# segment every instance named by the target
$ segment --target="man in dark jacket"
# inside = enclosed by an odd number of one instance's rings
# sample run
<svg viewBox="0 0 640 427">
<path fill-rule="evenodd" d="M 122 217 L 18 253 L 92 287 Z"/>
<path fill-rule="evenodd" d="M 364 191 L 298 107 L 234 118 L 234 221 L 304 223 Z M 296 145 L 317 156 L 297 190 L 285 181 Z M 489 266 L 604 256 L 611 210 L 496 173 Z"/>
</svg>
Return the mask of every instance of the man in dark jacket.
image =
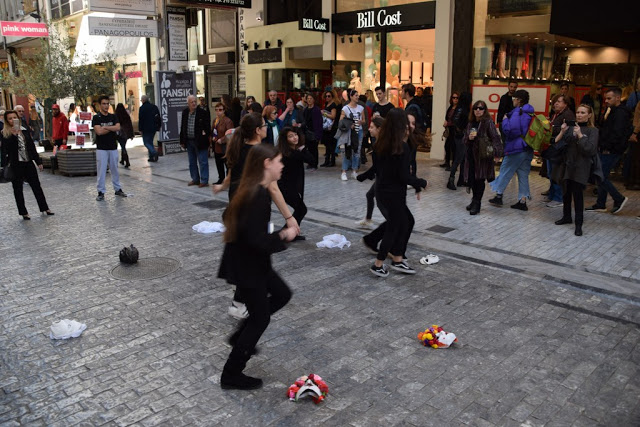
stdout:
<svg viewBox="0 0 640 427">
<path fill-rule="evenodd" d="M 156 105 L 150 103 L 146 95 L 142 95 L 141 98 L 142 105 L 139 110 L 139 130 L 142 134 L 143 142 L 149 153 L 149 162 L 158 162 L 158 154 L 154 147 L 154 138 L 157 131 L 160 130 L 161 120 L 160 112 Z"/>
<path fill-rule="evenodd" d="M 272 90 L 268 92 L 268 99 L 265 101 L 264 106 L 272 105 L 276 107 L 278 116 L 280 116 L 282 113 L 286 108 L 285 104 L 283 102 L 279 97 L 278 99 L 278 94 L 276 90 Z"/>
<path fill-rule="evenodd" d="M 511 111 L 512 111 L 514 107 L 513 102 L 513 97 L 518 87 L 518 82 L 514 80 L 510 80 L 508 84 L 508 92 L 501 96 L 498 109 L 497 115 L 497 119 L 499 123 L 499 128 L 501 136 L 503 143 L 505 142 L 505 135 L 502 128 L 502 121 L 505 115 Z"/>
<path fill-rule="evenodd" d="M 193 95 L 188 95 L 187 100 L 188 107 L 182 113 L 180 136 L 180 146 L 187 149 L 188 155 L 191 180 L 188 185 L 198 185 L 200 188 L 208 186 L 209 173 L 208 158 L 208 153 L 210 130 L 211 130 L 209 113 L 203 109 L 197 108 L 197 98 Z"/>
<path fill-rule="evenodd" d="M 416 89 L 413 84 L 403 84 L 401 94 L 403 100 L 405 101 L 405 110 L 407 113 L 414 112 L 416 119 L 416 125 L 423 133 L 426 129 L 425 116 L 422 105 L 419 98 L 415 98 Z"/>
<path fill-rule="evenodd" d="M 602 170 L 604 178 L 598 185 L 598 195 L 596 204 L 591 207 L 586 209 L 587 211 L 606 212 L 606 204 L 607 194 L 610 194 L 614 201 L 614 206 L 611 213 L 616 214 L 622 210 L 628 199 L 628 198 L 622 195 L 609 180 L 610 171 L 617 165 L 626 148 L 632 129 L 630 123 L 630 113 L 624 105 L 621 105 L 621 90 L 618 88 L 614 88 L 607 91 L 605 97 L 605 104 L 611 109 L 601 128 L 598 146 L 599 155 L 602 165 Z"/>
</svg>

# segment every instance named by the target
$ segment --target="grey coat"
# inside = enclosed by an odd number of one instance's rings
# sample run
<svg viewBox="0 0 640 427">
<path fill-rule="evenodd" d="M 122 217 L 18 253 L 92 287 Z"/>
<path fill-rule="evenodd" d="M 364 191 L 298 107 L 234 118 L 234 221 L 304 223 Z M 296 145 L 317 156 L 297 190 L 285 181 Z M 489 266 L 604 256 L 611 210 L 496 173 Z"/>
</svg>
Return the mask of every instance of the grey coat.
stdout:
<svg viewBox="0 0 640 427">
<path fill-rule="evenodd" d="M 571 180 L 586 186 L 588 182 L 589 178 L 592 173 L 593 159 L 597 154 L 598 134 L 598 129 L 594 127 L 580 127 L 584 137 L 578 139 L 571 130 L 567 130 L 562 140 L 568 145 L 563 157 L 562 163 L 553 166 L 552 173 L 552 179 L 556 182 L 561 183 L 566 180 Z"/>
</svg>

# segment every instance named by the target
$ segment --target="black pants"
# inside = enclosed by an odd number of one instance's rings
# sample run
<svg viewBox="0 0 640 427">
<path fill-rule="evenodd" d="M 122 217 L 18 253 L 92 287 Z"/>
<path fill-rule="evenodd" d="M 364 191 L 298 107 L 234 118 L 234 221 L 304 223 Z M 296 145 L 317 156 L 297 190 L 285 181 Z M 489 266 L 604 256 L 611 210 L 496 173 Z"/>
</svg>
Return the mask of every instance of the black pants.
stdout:
<svg viewBox="0 0 640 427">
<path fill-rule="evenodd" d="M 304 202 L 301 194 L 293 191 L 283 191 L 283 197 L 286 203 L 294 209 L 292 215 L 300 225 L 308 210 Z"/>
<path fill-rule="evenodd" d="M 366 219 L 371 219 L 375 205 L 375 182 L 374 182 L 371 187 L 366 194 L 367 206 L 366 215 Z"/>
<path fill-rule="evenodd" d="M 38 173 L 32 161 L 28 162 L 19 162 L 16 164 L 11 164 L 15 172 L 15 178 L 12 182 L 14 194 L 18 210 L 20 215 L 28 215 L 28 212 L 25 206 L 25 202 L 23 192 L 24 182 L 26 181 L 32 189 L 32 190 L 37 201 L 40 213 L 49 210 L 44 194 L 39 181 Z"/>
<path fill-rule="evenodd" d="M 331 133 L 330 131 L 323 131 L 323 142 L 326 148 L 325 153 L 325 164 L 331 165 L 335 165 L 335 152 L 337 143 L 334 137 L 332 136 L 335 132 Z"/>
<path fill-rule="evenodd" d="M 454 160 L 455 154 L 455 145 L 454 138 L 455 128 L 449 127 L 449 135 L 445 141 L 445 146 L 444 144 L 445 152 L 445 163 L 450 164 Z"/>
<path fill-rule="evenodd" d="M 583 197 L 584 186 L 577 182 L 570 180 L 565 180 L 565 187 L 563 193 L 563 218 L 571 219 L 571 202 L 573 198 L 575 213 L 575 225 L 583 225 L 584 200 Z"/>
<path fill-rule="evenodd" d="M 475 179 L 475 160 L 472 152 L 470 147 L 469 147 L 465 161 L 468 162 L 468 177 L 467 184 L 471 187 L 472 193 L 472 200 L 480 204 L 485 190 L 485 179 Z"/>
<path fill-rule="evenodd" d="M 118 141 L 121 147 L 121 159 L 122 157 L 121 163 L 128 165 L 130 165 L 130 163 L 128 153 L 126 149 L 126 144 L 128 140 L 126 137 L 118 137 Z"/>
<path fill-rule="evenodd" d="M 369 235 L 369 239 L 373 233 L 373 239 L 378 237 L 382 233 L 377 259 L 382 261 L 386 258 L 388 253 L 398 256 L 405 256 L 406 249 L 415 221 L 411 213 L 406 204 L 406 197 L 391 196 L 386 194 L 376 194 L 376 200 L 379 208 L 386 220 L 381 226 Z M 367 240 L 369 243 L 373 240 Z"/>
<path fill-rule="evenodd" d="M 316 140 L 305 140 L 305 145 L 312 156 L 313 157 L 313 161 L 309 164 L 308 168 L 317 168 L 318 166 L 318 141 Z"/>
<path fill-rule="evenodd" d="M 217 170 L 218 176 L 218 183 L 223 183 L 221 182 L 225 179 L 226 173 L 225 171 L 226 165 L 224 158 L 225 154 L 223 153 L 215 153 L 214 151 L 215 162 Z"/>
<path fill-rule="evenodd" d="M 454 160 L 451 166 L 450 177 L 451 178 L 455 179 L 456 170 L 460 167 L 460 177 L 459 182 L 464 181 L 462 176 L 466 152 L 462 137 L 454 137 L 455 153 Z"/>
</svg>

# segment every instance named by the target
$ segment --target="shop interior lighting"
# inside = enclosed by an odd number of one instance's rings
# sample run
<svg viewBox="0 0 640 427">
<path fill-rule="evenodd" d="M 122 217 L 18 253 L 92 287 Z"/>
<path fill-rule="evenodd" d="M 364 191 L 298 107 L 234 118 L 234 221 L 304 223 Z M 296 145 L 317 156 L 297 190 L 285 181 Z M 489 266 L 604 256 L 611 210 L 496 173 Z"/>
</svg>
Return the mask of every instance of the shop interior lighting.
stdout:
<svg viewBox="0 0 640 427">
<path fill-rule="evenodd" d="M 265 48 L 268 49 L 270 48 L 270 43 L 269 41 L 265 41 Z"/>
<path fill-rule="evenodd" d="M 353 43 L 353 36 L 349 36 L 349 42 L 352 43 Z"/>
<path fill-rule="evenodd" d="M 259 43 L 255 42 L 254 43 L 254 50 L 258 50 L 259 48 Z"/>
<path fill-rule="evenodd" d="M 282 47 L 283 45 L 283 41 L 280 39 L 277 40 L 277 45 L 278 47 Z"/>
</svg>

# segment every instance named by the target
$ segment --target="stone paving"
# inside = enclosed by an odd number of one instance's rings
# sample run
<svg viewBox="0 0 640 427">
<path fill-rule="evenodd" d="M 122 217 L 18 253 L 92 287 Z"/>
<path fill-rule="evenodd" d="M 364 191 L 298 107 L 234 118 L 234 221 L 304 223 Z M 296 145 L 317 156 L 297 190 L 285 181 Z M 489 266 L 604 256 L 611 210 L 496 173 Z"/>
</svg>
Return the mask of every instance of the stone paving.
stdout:
<svg viewBox="0 0 640 427">
<path fill-rule="evenodd" d="M 628 426 L 640 424 L 640 306 L 637 253 L 640 206 L 636 192 L 622 215 L 588 214 L 583 238 L 573 237 L 572 228 L 555 227 L 551 221 L 561 213 L 532 200 L 529 213 L 483 206 L 481 214 L 472 218 L 464 209 L 470 196 L 444 189 L 444 172 L 429 159 L 421 159 L 418 172 L 432 183 L 421 201 L 410 200 L 417 224 L 408 252 L 409 262 L 419 270 L 414 277 L 392 273 L 386 280 L 374 277 L 367 270 L 373 258 L 358 242 L 363 233 L 351 226 L 364 212 L 366 184 L 339 181 L 338 169 L 307 174 L 306 196 L 310 212 L 302 227 L 307 239 L 274 256 L 274 265 L 295 292 L 291 303 L 275 316 L 261 341 L 261 353 L 249 362 L 247 373 L 264 378 L 265 388 L 253 392 L 221 391 L 219 373 L 230 350 L 224 341 L 237 322 L 225 314 L 231 295 L 230 286 L 216 278 L 221 249 L 221 235 L 197 235 L 190 226 L 204 220 L 219 220 L 224 203 L 215 203 L 209 190 L 189 187 L 185 153 L 161 158 L 158 164 L 147 165 L 144 148 L 135 147 L 131 170 L 120 169 L 123 188 L 133 196 L 122 200 L 108 190 L 104 204 L 95 201 L 95 177 L 68 178 L 46 172 L 39 175 L 55 217 L 35 216 L 36 204 L 28 186 L 24 191 L 33 219 L 26 223 L 17 214 L 10 185 L 0 185 L 0 349 L 0 425 L 275 425 L 401 425 Z M 143 258 L 162 257 L 178 259 L 181 268 L 165 277 L 148 280 L 116 280 L 109 273 L 118 263 L 118 250 L 133 242 Z M 323 376 L 330 388 L 329 399 L 317 406 L 310 401 L 289 402 L 284 393 L 297 376 L 313 372 Z M 425 349 L 417 340 L 417 333 L 434 322 L 457 334 L 462 345 L 448 350 Z M 81 337 L 67 341 L 49 340 L 48 325 L 62 318 L 76 319 L 89 325 Z M 333 231 L 343 233 L 354 245 L 344 250 L 317 249 L 314 243 Z M 440 255 L 441 263 L 426 267 L 416 261 L 430 251 Z M 534 195 L 544 189 L 544 179 L 531 175 Z M 426 230 L 436 225 L 455 228 L 446 234 Z M 504 198 L 513 197 L 513 184 Z"/>
</svg>

